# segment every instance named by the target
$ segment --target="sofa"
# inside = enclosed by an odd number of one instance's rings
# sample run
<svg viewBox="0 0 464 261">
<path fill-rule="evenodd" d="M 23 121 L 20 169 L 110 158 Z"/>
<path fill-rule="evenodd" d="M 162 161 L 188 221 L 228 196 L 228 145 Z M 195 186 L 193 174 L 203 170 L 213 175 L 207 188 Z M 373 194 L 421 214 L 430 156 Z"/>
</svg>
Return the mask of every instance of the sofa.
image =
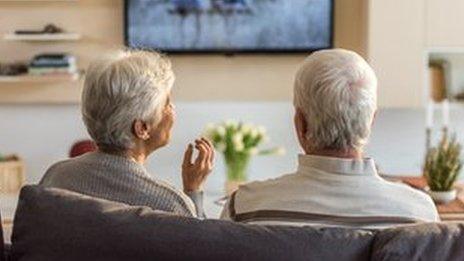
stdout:
<svg viewBox="0 0 464 261">
<path fill-rule="evenodd" d="M 335 260 L 339 261 L 348 260 L 464 260 L 464 223 L 430 223 L 405 226 L 377 231 L 351 228 L 328 228 L 248 225 L 218 220 L 200 220 L 192 218 L 180 217 L 142 207 L 128 205 L 90 197 L 64 190 L 34 186 L 25 186 L 21 192 L 14 223 L 10 260 Z"/>
<path fill-rule="evenodd" d="M 2 221 L 1 214 L 0 212 L 0 240 L 1 238 L 0 247 L 0 261 L 5 261 L 6 257 L 5 256 L 6 252 L 5 245 L 3 241 L 3 231 L 2 224 L 1 219 Z"/>
</svg>

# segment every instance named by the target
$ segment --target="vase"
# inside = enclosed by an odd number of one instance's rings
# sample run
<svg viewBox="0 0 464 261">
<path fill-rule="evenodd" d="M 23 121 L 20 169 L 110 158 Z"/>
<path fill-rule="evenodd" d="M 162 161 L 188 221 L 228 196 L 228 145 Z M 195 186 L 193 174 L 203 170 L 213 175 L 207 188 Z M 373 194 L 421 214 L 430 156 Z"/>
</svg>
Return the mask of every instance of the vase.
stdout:
<svg viewBox="0 0 464 261">
<path fill-rule="evenodd" d="M 248 179 L 247 172 L 250 158 L 248 155 L 243 157 L 235 157 L 231 160 L 230 158 L 225 160 L 226 166 L 227 178 L 225 184 L 225 192 L 227 196 L 230 196 L 233 192 L 237 190 L 239 186 L 245 183 Z"/>
<path fill-rule="evenodd" d="M 452 189 L 454 190 L 446 191 L 429 191 L 429 193 L 433 200 L 437 203 L 445 204 L 450 202 L 456 199 L 457 193 L 456 189 Z"/>
</svg>

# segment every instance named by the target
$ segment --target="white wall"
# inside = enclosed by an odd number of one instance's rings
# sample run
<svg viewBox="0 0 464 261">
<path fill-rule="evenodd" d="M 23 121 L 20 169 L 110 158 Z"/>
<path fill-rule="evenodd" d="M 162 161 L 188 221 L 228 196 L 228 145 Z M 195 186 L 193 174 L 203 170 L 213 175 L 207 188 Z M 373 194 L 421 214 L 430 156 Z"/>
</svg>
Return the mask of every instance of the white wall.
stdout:
<svg viewBox="0 0 464 261">
<path fill-rule="evenodd" d="M 195 103 L 179 102 L 176 106 L 178 120 L 174 128 L 173 137 L 171 144 L 155 153 L 148 162 L 148 168 L 152 173 L 180 185 L 180 163 L 185 145 L 197 137 L 208 122 L 216 122 L 229 118 L 241 119 L 266 126 L 271 136 L 271 145 L 283 145 L 289 153 L 281 157 L 276 156 L 256 158 L 253 162 L 250 171 L 252 179 L 263 179 L 277 176 L 295 170 L 296 156 L 299 151 L 293 132 L 291 104 L 283 102 L 239 103 L 199 102 Z M 17 153 L 25 159 L 27 166 L 27 181 L 37 182 L 49 165 L 58 160 L 66 158 L 70 146 L 75 140 L 87 136 L 80 118 L 78 106 L 0 106 L 0 117 L 2 124 L 0 128 L 0 153 Z M 383 109 L 378 112 L 370 144 L 367 149 L 367 154 L 375 158 L 382 172 L 399 175 L 419 175 L 424 147 L 424 111 L 411 109 Z M 219 156 L 215 172 L 211 177 L 207 188 L 215 190 L 221 188 L 224 180 L 222 160 Z M 452 114 L 453 130 L 464 131 L 464 124 L 456 119 L 464 117 L 464 108 L 453 108 Z M 435 122 L 439 122 L 439 114 Z"/>
<path fill-rule="evenodd" d="M 460 0 L 425 0 L 426 13 L 425 22 L 426 44 L 430 47 L 464 47 L 464 34 L 462 34 L 462 25 L 464 21 L 463 11 L 464 9 L 464 1 Z"/>
<path fill-rule="evenodd" d="M 464 1 L 460 0 L 368 0 L 368 11 L 367 56 L 369 61 L 373 66 L 379 78 L 379 105 L 386 107 L 419 108 L 423 106 L 428 99 L 427 84 L 427 71 L 428 61 L 425 55 L 428 50 L 438 49 L 451 52 L 464 49 L 464 34 L 461 33 L 464 20 L 463 12 L 464 8 Z"/>
<path fill-rule="evenodd" d="M 410 0 L 406 1 L 402 0 L 369 0 L 368 45 L 368 60 L 375 70 L 378 77 L 379 85 L 378 92 L 379 94 L 378 101 L 381 106 L 408 108 L 419 108 L 425 100 L 424 92 L 425 88 L 424 75 L 426 63 L 424 57 L 424 37 L 425 29 L 424 25 L 425 7 L 425 2 L 422 0 Z"/>
</svg>

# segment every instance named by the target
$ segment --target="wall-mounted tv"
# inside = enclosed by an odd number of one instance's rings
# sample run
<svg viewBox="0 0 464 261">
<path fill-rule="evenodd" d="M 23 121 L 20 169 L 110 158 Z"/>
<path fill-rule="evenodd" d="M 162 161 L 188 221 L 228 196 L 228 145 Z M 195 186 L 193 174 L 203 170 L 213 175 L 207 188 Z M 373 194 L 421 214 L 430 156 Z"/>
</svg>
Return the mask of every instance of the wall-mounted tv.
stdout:
<svg viewBox="0 0 464 261">
<path fill-rule="evenodd" d="M 333 0 L 125 0 L 125 36 L 126 44 L 130 47 L 153 49 L 169 52 L 199 53 L 204 52 L 234 53 L 247 52 L 305 52 L 332 47 L 333 25 Z"/>
</svg>

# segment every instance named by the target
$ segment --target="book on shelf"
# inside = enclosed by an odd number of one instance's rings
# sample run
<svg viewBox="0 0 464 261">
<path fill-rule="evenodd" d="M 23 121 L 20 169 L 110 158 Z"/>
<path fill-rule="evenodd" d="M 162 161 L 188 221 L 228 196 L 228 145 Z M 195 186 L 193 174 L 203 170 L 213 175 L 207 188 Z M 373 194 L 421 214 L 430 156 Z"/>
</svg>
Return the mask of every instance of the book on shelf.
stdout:
<svg viewBox="0 0 464 261">
<path fill-rule="evenodd" d="M 66 74 L 73 74 L 77 73 L 76 57 L 65 53 L 44 53 L 35 56 L 30 63 L 28 69 L 29 74 L 34 75 L 43 75 Z"/>
</svg>

